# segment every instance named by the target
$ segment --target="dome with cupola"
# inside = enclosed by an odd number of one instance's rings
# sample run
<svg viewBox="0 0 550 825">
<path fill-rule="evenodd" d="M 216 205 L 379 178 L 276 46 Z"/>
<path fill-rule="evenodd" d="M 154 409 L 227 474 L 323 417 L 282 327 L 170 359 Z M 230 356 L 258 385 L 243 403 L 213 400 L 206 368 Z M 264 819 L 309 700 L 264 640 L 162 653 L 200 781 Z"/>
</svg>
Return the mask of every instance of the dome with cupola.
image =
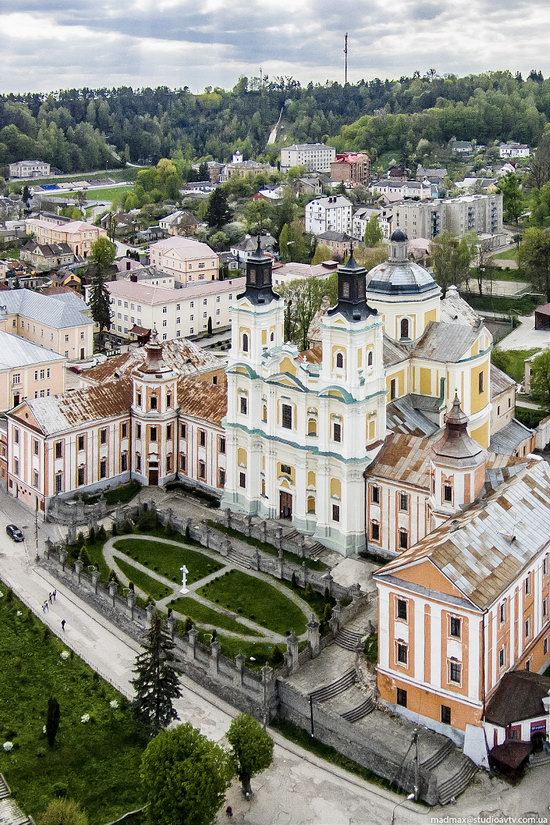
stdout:
<svg viewBox="0 0 550 825">
<path fill-rule="evenodd" d="M 417 263 L 409 259 L 408 248 L 408 237 L 402 229 L 397 228 L 390 237 L 388 260 L 370 270 L 367 276 L 367 294 L 402 296 L 430 293 L 440 294 L 440 290 L 433 277 L 428 271 Z"/>
</svg>

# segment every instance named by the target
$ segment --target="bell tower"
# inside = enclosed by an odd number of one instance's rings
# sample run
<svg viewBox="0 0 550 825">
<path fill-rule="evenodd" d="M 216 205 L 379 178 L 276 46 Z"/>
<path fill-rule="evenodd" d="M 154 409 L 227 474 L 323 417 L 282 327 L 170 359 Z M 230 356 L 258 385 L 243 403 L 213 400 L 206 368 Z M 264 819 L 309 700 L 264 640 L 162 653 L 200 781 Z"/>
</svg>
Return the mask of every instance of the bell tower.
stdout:
<svg viewBox="0 0 550 825">
<path fill-rule="evenodd" d="M 432 530 L 460 511 L 467 505 L 478 499 L 482 492 L 485 480 L 486 454 L 484 449 L 467 433 L 468 417 L 461 408 L 458 396 L 456 392 L 453 404 L 446 417 L 444 435 L 431 447 L 431 494 L 429 502 L 432 513 Z"/>
</svg>

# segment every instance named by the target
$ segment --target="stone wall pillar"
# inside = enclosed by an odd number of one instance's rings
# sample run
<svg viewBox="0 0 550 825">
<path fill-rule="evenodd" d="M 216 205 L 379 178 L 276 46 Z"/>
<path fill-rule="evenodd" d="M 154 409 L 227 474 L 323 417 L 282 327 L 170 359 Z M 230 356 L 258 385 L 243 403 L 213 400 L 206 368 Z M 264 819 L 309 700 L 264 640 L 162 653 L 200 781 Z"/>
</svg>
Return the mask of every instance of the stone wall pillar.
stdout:
<svg viewBox="0 0 550 825">
<path fill-rule="evenodd" d="M 45 540 L 44 550 L 44 554 L 46 559 L 49 559 L 53 548 L 53 543 L 49 536 Z"/>
<path fill-rule="evenodd" d="M 155 611 L 155 605 L 151 603 L 148 603 L 146 607 L 146 614 L 148 627 L 151 627 L 152 624 Z"/>
<path fill-rule="evenodd" d="M 275 531 L 275 545 L 279 551 L 282 549 L 283 529 L 282 527 L 278 526 Z"/>
<path fill-rule="evenodd" d="M 245 658 L 242 654 L 238 654 L 235 658 L 235 673 L 234 680 L 236 685 L 242 685 L 243 681 L 244 670 Z"/>
<path fill-rule="evenodd" d="M 111 598 L 112 607 L 115 607 L 115 602 L 118 586 L 116 581 L 111 580 L 108 586 L 109 594 Z"/>
<path fill-rule="evenodd" d="M 191 627 L 187 633 L 188 639 L 189 644 L 191 649 L 191 658 L 194 659 L 195 657 L 195 649 L 197 637 L 198 633 L 195 627 Z"/>
<path fill-rule="evenodd" d="M 67 543 L 70 545 L 74 545 L 76 542 L 76 525 L 73 523 L 69 523 L 67 531 Z"/>
<path fill-rule="evenodd" d="M 298 669 L 299 663 L 298 659 L 299 651 L 299 641 L 295 634 L 291 633 L 286 639 L 287 649 L 287 662 L 290 673 L 294 673 Z"/>
<path fill-rule="evenodd" d="M 91 571 L 91 580 L 93 589 L 95 594 L 97 594 L 98 590 L 98 583 L 100 578 L 100 574 L 99 570 L 95 569 Z"/>
<path fill-rule="evenodd" d="M 305 560 L 304 560 L 301 565 L 302 587 L 303 585 L 304 589 L 307 583 L 307 566 Z"/>
<path fill-rule="evenodd" d="M 127 593 L 127 604 L 130 615 L 131 620 L 134 621 L 134 610 L 136 602 L 136 596 L 134 590 L 129 589 Z"/>
<path fill-rule="evenodd" d="M 258 571 L 262 570 L 261 569 L 261 554 L 258 548 L 255 548 L 254 555 L 254 561 L 255 569 Z"/>
<path fill-rule="evenodd" d="M 225 512 L 225 526 L 229 529 L 233 528 L 232 527 L 232 514 L 230 509 L 226 508 L 224 512 Z"/>
<path fill-rule="evenodd" d="M 251 536 L 252 524 L 252 518 L 250 514 L 246 514 L 245 517 L 245 522 L 246 534 L 249 538 Z"/>
<path fill-rule="evenodd" d="M 65 566 L 67 559 L 68 554 L 66 549 L 62 548 L 59 552 L 59 560 L 61 564 L 63 572 L 65 571 Z"/>
<path fill-rule="evenodd" d="M 329 623 L 332 632 L 335 636 L 337 634 L 340 626 L 340 621 L 341 607 L 338 601 L 334 606 L 332 610 L 332 614 Z"/>
<path fill-rule="evenodd" d="M 210 648 L 210 652 L 211 656 L 210 665 L 211 670 L 216 674 L 218 673 L 219 664 L 220 644 L 218 640 L 214 639 L 211 643 Z"/>
<path fill-rule="evenodd" d="M 328 592 L 329 595 L 332 595 L 333 585 L 333 578 L 330 572 L 324 574 L 322 578 L 325 583 L 325 587 Z"/>
<path fill-rule="evenodd" d="M 307 626 L 308 632 L 308 644 L 312 658 L 316 657 L 319 652 L 319 644 L 320 640 L 319 629 L 319 623 L 313 613 Z"/>
<path fill-rule="evenodd" d="M 76 559 L 74 563 L 74 568 L 77 578 L 78 583 L 80 584 L 81 580 L 81 575 L 83 567 L 83 563 L 81 559 Z"/>
<path fill-rule="evenodd" d="M 284 580 L 284 556 L 282 548 L 278 550 L 277 572 L 279 579 Z"/>
<path fill-rule="evenodd" d="M 170 638 L 173 640 L 174 636 L 174 631 L 175 621 L 174 616 L 170 613 L 167 618 L 166 621 L 167 630 Z"/>
</svg>

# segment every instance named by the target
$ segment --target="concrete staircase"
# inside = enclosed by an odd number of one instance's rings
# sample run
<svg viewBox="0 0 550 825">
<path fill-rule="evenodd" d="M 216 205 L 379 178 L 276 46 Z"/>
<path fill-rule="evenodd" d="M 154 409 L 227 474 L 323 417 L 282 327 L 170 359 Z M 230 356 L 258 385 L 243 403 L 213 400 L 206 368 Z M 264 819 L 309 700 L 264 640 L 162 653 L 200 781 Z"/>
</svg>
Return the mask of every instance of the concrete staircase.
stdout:
<svg viewBox="0 0 550 825">
<path fill-rule="evenodd" d="M 228 558 L 231 563 L 246 569 L 251 569 L 252 565 L 251 560 L 244 554 L 232 547 L 228 555 Z"/>
<path fill-rule="evenodd" d="M 349 722 L 353 723 L 363 718 L 374 710 L 375 706 L 375 701 L 373 696 L 370 694 L 357 706 L 342 714 L 342 718 Z"/>
<path fill-rule="evenodd" d="M 338 679 L 331 683 L 310 693 L 309 695 L 312 700 L 318 702 L 324 702 L 337 696 L 345 691 L 356 682 L 357 676 L 355 668 L 351 668 Z"/>
<path fill-rule="evenodd" d="M 432 770 L 444 760 L 448 754 L 454 750 L 454 744 L 449 738 L 442 744 L 441 748 L 425 761 L 421 762 L 422 766 L 427 770 Z"/>
<path fill-rule="evenodd" d="M 454 763 L 456 766 L 456 770 L 448 780 L 439 783 L 439 804 L 445 805 L 457 798 L 464 792 L 472 780 L 478 769 L 476 765 L 469 758 L 459 751 L 452 754 L 448 754 L 445 760 L 445 767 L 448 771 Z"/>
<path fill-rule="evenodd" d="M 21 810 L 15 800 L 11 796 L 11 792 L 3 775 L 0 773 L 0 825 L 34 825 L 33 820 L 25 815 Z"/>
<path fill-rule="evenodd" d="M 10 791 L 9 787 L 6 782 L 4 776 L 0 773 L 0 799 L 6 798 L 10 796 Z"/>
<path fill-rule="evenodd" d="M 335 639 L 335 643 L 346 650 L 356 652 L 361 645 L 362 639 L 362 634 L 348 628 L 343 627 L 339 631 Z"/>
</svg>

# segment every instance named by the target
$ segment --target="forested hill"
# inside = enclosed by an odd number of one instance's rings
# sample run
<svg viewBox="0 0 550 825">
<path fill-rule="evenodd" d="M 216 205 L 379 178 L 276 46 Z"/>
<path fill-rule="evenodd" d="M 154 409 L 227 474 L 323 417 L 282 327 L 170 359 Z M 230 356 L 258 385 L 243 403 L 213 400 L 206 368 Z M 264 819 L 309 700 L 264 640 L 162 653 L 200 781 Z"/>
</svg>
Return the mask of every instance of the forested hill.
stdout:
<svg viewBox="0 0 550 825">
<path fill-rule="evenodd" d="M 50 94 L 0 95 L 0 166 L 24 158 L 42 158 L 65 172 L 87 170 L 113 163 L 174 156 L 190 159 L 208 156 L 226 161 L 237 147 L 249 158 L 266 154 L 267 136 L 284 106 L 280 143 L 333 140 L 338 148 L 366 149 L 378 154 L 391 150 L 407 156 L 421 139 L 441 144 L 453 137 L 486 143 L 495 140 L 516 140 L 535 146 L 546 122 L 550 120 L 550 80 L 533 71 L 526 79 L 508 72 L 496 72 L 459 78 L 455 76 L 440 77 L 432 70 L 422 77 L 419 73 L 396 81 L 376 79 L 345 86 L 335 83 L 301 85 L 291 78 L 257 79 L 242 78 L 231 91 L 207 88 L 203 94 L 193 94 L 186 88 L 173 91 L 166 87 L 133 90 L 129 88 L 68 90 Z M 270 147 L 267 152 L 274 160 L 278 148 Z"/>
</svg>

